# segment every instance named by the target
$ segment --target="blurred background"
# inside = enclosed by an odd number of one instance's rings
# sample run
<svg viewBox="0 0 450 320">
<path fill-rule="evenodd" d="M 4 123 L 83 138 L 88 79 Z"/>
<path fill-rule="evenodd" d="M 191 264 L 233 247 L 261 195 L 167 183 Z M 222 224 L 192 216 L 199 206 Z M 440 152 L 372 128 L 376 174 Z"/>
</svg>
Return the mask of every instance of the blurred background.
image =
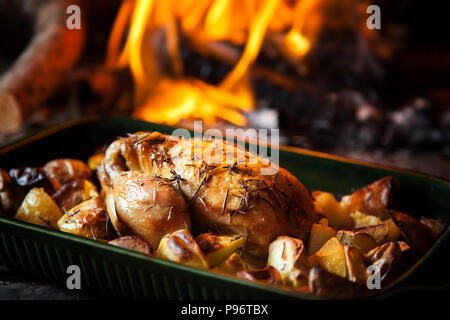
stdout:
<svg viewBox="0 0 450 320">
<path fill-rule="evenodd" d="M 0 146 L 58 123 L 92 114 L 129 116 L 191 129 L 194 120 L 203 120 L 205 128 L 279 128 L 283 144 L 420 171 L 450 179 L 450 38 L 447 34 L 445 9 L 424 1 L 400 0 L 395 1 L 335 0 L 72 0 L 1 0 L 0 5 L 0 26 L 3 38 L 0 54 Z M 381 29 L 370 30 L 366 24 L 368 18 L 367 7 L 374 4 L 381 8 Z M 74 4 L 80 7 L 81 29 L 68 29 L 66 23 L 74 12 L 66 13 L 67 7 Z"/>
</svg>

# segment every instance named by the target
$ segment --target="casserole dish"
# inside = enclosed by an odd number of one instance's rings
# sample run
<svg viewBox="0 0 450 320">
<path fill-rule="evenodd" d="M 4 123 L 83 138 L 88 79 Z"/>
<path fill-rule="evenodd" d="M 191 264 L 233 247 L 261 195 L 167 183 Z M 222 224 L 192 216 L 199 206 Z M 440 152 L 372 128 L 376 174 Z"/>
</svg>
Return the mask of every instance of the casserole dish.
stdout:
<svg viewBox="0 0 450 320">
<path fill-rule="evenodd" d="M 117 247 L 0 216 L 0 263 L 51 280 L 64 283 L 69 275 L 65 272 L 69 265 L 77 265 L 81 267 L 82 288 L 105 295 L 136 299 L 321 299 L 316 296 L 299 292 L 285 290 L 193 268 L 148 256 Z M 396 207 L 408 212 L 449 221 L 450 203 L 450 184 L 442 179 L 397 169 L 345 159 L 324 154 L 288 147 L 280 147 L 280 165 L 289 170 L 310 190 L 326 190 L 335 194 L 345 194 L 382 177 L 392 175 L 398 179 L 398 193 L 396 197 Z M 170 134 L 175 128 L 127 118 L 111 117 L 92 117 L 66 123 L 4 147 L 0 151 L 0 167 L 40 166 L 52 159 L 68 157 L 86 159 L 101 145 L 127 133 L 146 130 Z M 445 255 L 448 251 L 449 233 L 448 227 L 432 248 L 405 273 L 381 291 L 373 293 L 372 298 L 384 298 L 394 295 L 410 294 L 414 290 L 445 290 L 450 283 L 449 262 Z"/>
</svg>

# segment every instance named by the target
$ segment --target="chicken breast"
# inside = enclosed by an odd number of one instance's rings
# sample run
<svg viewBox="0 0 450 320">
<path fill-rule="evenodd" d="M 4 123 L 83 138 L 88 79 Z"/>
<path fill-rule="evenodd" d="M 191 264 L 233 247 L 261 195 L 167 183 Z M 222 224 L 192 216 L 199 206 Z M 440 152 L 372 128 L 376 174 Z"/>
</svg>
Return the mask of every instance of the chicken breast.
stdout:
<svg viewBox="0 0 450 320">
<path fill-rule="evenodd" d="M 218 139 L 203 140 L 199 139 L 185 139 L 164 135 L 158 132 L 139 132 L 133 135 L 115 140 L 107 150 L 99 172 L 99 178 L 104 189 L 114 204 L 117 217 L 134 231 L 149 227 L 142 224 L 143 210 L 139 201 L 145 198 L 151 198 L 153 189 L 170 188 L 171 197 L 182 199 L 188 204 L 194 233 L 211 232 L 222 234 L 242 234 L 246 239 L 245 253 L 264 259 L 267 255 L 269 243 L 281 235 L 289 235 L 303 240 L 308 236 L 311 224 L 318 219 L 313 208 L 313 202 L 306 188 L 289 172 L 247 151 L 239 145 Z M 189 225 L 183 202 L 178 200 L 172 203 L 172 215 L 181 211 L 184 218 L 176 221 L 179 225 L 183 219 Z M 139 197 L 130 193 L 129 183 L 135 185 L 135 179 L 144 179 L 149 187 L 142 186 Z M 168 222 L 165 231 L 178 229 Z M 262 174 L 271 166 L 276 169 L 270 174 Z M 138 234 L 148 240 L 142 233 Z"/>
</svg>

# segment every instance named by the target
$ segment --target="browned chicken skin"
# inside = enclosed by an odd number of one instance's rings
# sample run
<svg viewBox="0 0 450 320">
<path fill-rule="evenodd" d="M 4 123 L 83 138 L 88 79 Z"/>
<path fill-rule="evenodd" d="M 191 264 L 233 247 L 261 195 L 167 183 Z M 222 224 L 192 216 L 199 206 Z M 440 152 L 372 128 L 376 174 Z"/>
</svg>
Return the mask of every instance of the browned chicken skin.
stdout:
<svg viewBox="0 0 450 320">
<path fill-rule="evenodd" d="M 116 215 L 119 228 L 124 232 L 128 229 L 156 246 L 163 234 L 182 228 L 190 228 L 189 211 L 195 233 L 212 231 L 217 233 L 232 234 L 240 234 L 246 237 L 246 253 L 262 258 L 266 257 L 270 242 L 280 235 L 290 235 L 304 240 L 308 235 L 312 222 L 317 220 L 311 197 L 305 187 L 292 175 L 286 170 L 277 167 L 278 172 L 268 175 L 263 175 L 261 170 L 272 165 L 237 145 L 217 139 L 207 141 L 196 139 L 183 139 L 158 133 L 139 132 L 128 137 L 120 138 L 112 143 L 108 149 L 99 172 L 99 178 L 106 192 L 108 211 L 113 211 L 112 218 Z M 154 191 L 161 200 L 157 207 L 147 208 L 152 204 Z M 169 208 L 172 216 L 167 220 Z"/>
</svg>

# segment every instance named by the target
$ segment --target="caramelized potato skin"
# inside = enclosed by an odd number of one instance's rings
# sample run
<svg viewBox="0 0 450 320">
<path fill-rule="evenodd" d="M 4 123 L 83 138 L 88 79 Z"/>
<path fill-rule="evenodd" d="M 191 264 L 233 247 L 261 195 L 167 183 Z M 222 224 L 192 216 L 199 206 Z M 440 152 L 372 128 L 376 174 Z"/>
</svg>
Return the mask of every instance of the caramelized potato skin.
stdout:
<svg viewBox="0 0 450 320">
<path fill-rule="evenodd" d="M 9 175 L 7 171 L 0 169 L 0 215 L 13 216 L 16 212 L 25 196 L 25 193 L 21 190 L 14 184 Z"/>
<path fill-rule="evenodd" d="M 401 232 L 398 226 L 390 219 L 383 221 L 383 223 L 362 228 L 356 230 L 357 233 L 364 233 L 372 236 L 376 241 L 378 245 L 388 242 L 392 242 L 400 240 Z"/>
<path fill-rule="evenodd" d="M 148 255 L 152 255 L 153 253 L 153 247 L 146 241 L 139 237 L 132 235 L 128 236 L 126 236 L 114 239 L 108 242 L 109 244 L 113 245 L 134 251 L 144 254 Z"/>
<path fill-rule="evenodd" d="M 37 167 L 27 167 L 23 168 L 15 168 L 10 170 L 9 174 L 14 184 L 18 186 L 22 190 L 26 193 L 33 188 L 43 188 L 48 195 L 52 195 L 54 192 L 60 188 L 60 183 L 47 174 L 43 168 Z"/>
<path fill-rule="evenodd" d="M 325 270 L 319 266 L 315 266 L 310 270 L 308 283 L 309 291 L 314 294 L 320 296 L 338 298 L 348 298 L 363 297 L 369 293 L 365 286 L 361 286 L 337 275 L 332 273 Z"/>
<path fill-rule="evenodd" d="M 83 162 L 79 160 L 73 159 L 56 159 L 47 163 L 44 167 L 45 172 L 52 178 L 58 181 L 61 185 L 77 179 L 84 179 L 89 180 L 92 175 L 91 169 Z"/>
<path fill-rule="evenodd" d="M 405 243 L 395 242 L 390 242 L 382 245 L 373 249 L 364 255 L 364 259 L 367 265 L 370 266 L 376 270 L 379 270 L 382 285 L 390 282 L 400 275 L 407 267 L 406 260 L 409 254 L 408 249 L 405 245 Z"/>
<path fill-rule="evenodd" d="M 52 197 L 53 199 L 64 213 L 68 211 L 75 206 L 82 202 L 94 197 L 98 196 L 98 192 L 93 184 L 87 180 L 83 179 L 77 179 L 63 185 Z"/>
<path fill-rule="evenodd" d="M 347 279 L 353 282 L 357 283 L 361 285 L 365 285 L 368 277 L 367 268 L 362 255 L 359 250 L 355 247 L 350 245 L 345 245 L 344 250 L 346 259 L 347 271 Z"/>
<path fill-rule="evenodd" d="M 389 218 L 385 210 L 391 206 L 393 202 L 393 196 L 395 180 L 391 175 L 378 180 L 369 185 L 357 190 L 352 194 L 343 198 L 341 201 L 344 205 L 348 207 L 350 212 L 354 212 L 358 210 L 371 215 L 378 216 L 382 218 Z"/>
<path fill-rule="evenodd" d="M 164 236 L 161 240 L 155 256 L 165 259 L 182 264 L 203 269 L 209 268 L 209 266 L 203 252 L 201 250 L 188 230 L 184 229 L 180 229 Z"/>
<path fill-rule="evenodd" d="M 106 211 L 106 207 L 102 197 L 98 196 L 89 200 L 85 201 L 69 210 L 58 222 L 58 226 L 61 231 L 96 240 L 97 239 L 102 239 L 106 240 L 110 238 L 111 227 L 109 227 L 109 219 Z"/>
<path fill-rule="evenodd" d="M 218 235 L 211 233 L 206 233 L 198 235 L 195 240 L 199 246 L 202 251 L 204 252 L 210 266 L 214 267 L 220 264 L 226 260 L 229 256 L 237 250 L 243 247 L 245 240 L 243 236 L 239 235 Z"/>
<path fill-rule="evenodd" d="M 350 245 L 356 248 L 362 254 L 366 253 L 377 246 L 377 241 L 370 235 L 366 233 L 353 232 L 344 230 L 338 231 L 336 236 L 339 241 L 344 245 Z"/>
<path fill-rule="evenodd" d="M 400 228 L 407 239 L 410 246 L 418 252 L 423 255 L 429 250 L 434 243 L 434 237 L 431 231 L 424 225 L 418 220 L 406 214 L 396 210 L 388 210 L 389 214 L 396 225 Z"/>
<path fill-rule="evenodd" d="M 248 280 L 253 281 L 261 282 L 267 284 L 273 285 L 277 285 L 281 283 L 281 278 L 280 274 L 277 269 L 271 266 L 266 267 L 262 269 L 250 270 L 241 271 L 236 274 L 237 277 Z"/>
</svg>

